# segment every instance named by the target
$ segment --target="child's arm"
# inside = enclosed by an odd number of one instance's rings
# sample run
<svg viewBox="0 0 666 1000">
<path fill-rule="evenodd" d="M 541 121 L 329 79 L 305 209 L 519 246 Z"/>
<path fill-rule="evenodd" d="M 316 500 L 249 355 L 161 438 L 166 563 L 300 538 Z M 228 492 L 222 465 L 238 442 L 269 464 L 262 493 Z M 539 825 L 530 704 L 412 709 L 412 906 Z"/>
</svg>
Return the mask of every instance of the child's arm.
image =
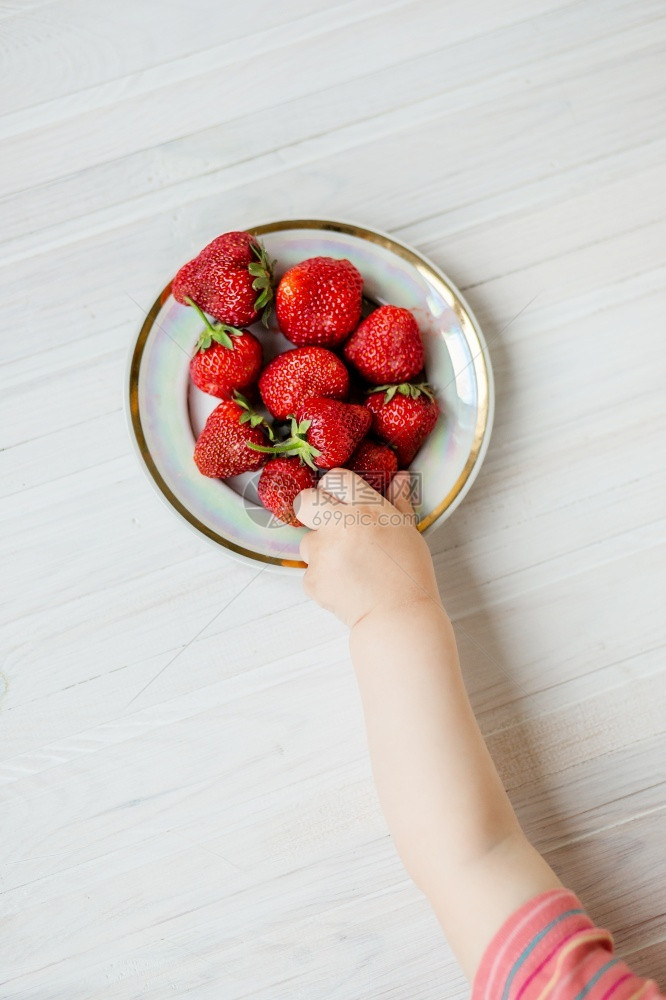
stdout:
<svg viewBox="0 0 666 1000">
<path fill-rule="evenodd" d="M 391 494 L 395 508 L 348 470 L 335 470 L 323 478 L 319 489 L 302 492 L 297 506 L 300 521 L 316 530 L 303 538 L 302 556 L 309 565 L 304 584 L 307 593 L 351 627 L 350 646 L 364 707 L 373 770 L 382 807 L 399 854 L 410 875 L 428 897 L 466 974 L 471 978 L 490 939 L 519 906 L 541 892 L 561 886 L 559 880 L 523 834 L 477 726 L 463 684 L 452 626 L 441 604 L 427 544 L 413 526 L 413 511 L 407 498 L 409 475 L 396 476 Z"/>
<path fill-rule="evenodd" d="M 404 865 L 429 900 L 465 973 L 471 978 L 491 937 L 517 907 L 538 893 L 560 885 L 560 881 L 523 835 L 476 723 L 463 685 L 452 628 L 444 613 L 429 602 L 417 601 L 394 613 L 375 610 L 353 628 L 351 635 L 351 650 L 363 700 L 373 768 L 383 810 Z"/>
</svg>

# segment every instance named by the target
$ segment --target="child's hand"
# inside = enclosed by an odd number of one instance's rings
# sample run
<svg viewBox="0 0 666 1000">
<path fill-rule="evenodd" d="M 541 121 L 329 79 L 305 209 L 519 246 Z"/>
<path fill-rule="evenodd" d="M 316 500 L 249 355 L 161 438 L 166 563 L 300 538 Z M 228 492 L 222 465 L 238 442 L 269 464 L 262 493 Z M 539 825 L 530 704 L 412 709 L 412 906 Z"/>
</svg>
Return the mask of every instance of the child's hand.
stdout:
<svg viewBox="0 0 666 1000">
<path fill-rule="evenodd" d="M 441 607 L 433 566 L 427 544 L 415 527 L 416 519 L 409 497 L 409 473 L 398 473 L 391 484 L 386 500 L 353 472 L 345 469 L 332 469 L 321 479 L 316 489 L 303 490 L 294 504 L 298 519 L 313 530 L 303 538 L 300 549 L 302 559 L 309 564 L 304 579 L 304 589 L 308 595 L 351 627 L 373 612 L 388 612 L 393 615 L 416 602 L 427 601 Z"/>
</svg>

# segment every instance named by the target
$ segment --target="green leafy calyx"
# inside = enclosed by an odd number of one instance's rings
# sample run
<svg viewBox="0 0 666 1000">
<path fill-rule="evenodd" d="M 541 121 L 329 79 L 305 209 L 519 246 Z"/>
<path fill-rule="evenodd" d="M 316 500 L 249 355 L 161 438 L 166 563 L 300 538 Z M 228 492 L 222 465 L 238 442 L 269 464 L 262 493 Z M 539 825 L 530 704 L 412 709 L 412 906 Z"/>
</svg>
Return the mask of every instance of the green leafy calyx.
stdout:
<svg viewBox="0 0 666 1000">
<path fill-rule="evenodd" d="M 377 386 L 368 390 L 368 393 L 385 392 L 384 403 L 386 404 L 390 402 L 396 394 L 415 399 L 424 394 L 430 401 L 434 400 L 434 392 L 431 386 L 427 383 L 406 383 Z"/>
<path fill-rule="evenodd" d="M 220 322 L 212 323 L 198 305 L 191 298 L 186 297 L 185 301 L 195 310 L 205 325 L 197 341 L 195 353 L 206 350 L 214 341 L 228 349 L 234 350 L 233 338 L 243 335 L 243 330 Z"/>
<path fill-rule="evenodd" d="M 248 446 L 254 450 L 275 455 L 293 456 L 298 458 L 316 472 L 317 468 L 314 459 L 322 453 L 308 441 L 305 436 L 311 425 L 311 420 L 303 420 L 298 422 L 294 416 L 290 416 L 291 426 L 291 436 L 285 440 L 269 447 L 256 445 L 248 441 Z"/>
<path fill-rule="evenodd" d="M 261 312 L 262 323 L 267 328 L 269 324 L 273 301 L 273 270 L 276 260 L 270 261 L 264 246 L 254 239 L 250 245 L 256 260 L 251 262 L 248 266 L 248 271 L 253 278 L 252 287 L 258 294 L 254 304 L 255 311 Z"/>
<path fill-rule="evenodd" d="M 233 400 L 244 410 L 239 419 L 239 423 L 249 423 L 252 428 L 261 427 L 267 434 L 270 440 L 274 442 L 275 438 L 273 429 L 266 419 L 254 410 L 249 402 L 240 392 L 236 391 L 233 395 Z M 262 450 L 262 447 L 248 442 L 248 445 L 255 450 Z"/>
</svg>

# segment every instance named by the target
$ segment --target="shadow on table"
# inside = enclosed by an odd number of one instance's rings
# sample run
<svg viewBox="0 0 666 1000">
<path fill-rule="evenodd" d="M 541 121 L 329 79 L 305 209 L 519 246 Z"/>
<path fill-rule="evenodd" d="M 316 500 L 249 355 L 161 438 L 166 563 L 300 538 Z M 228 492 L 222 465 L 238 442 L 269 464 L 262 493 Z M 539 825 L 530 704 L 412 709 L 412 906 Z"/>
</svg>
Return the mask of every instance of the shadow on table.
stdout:
<svg viewBox="0 0 666 1000">
<path fill-rule="evenodd" d="M 505 614 L 501 605 L 484 603 L 483 584 L 489 579 L 484 572 L 482 548 L 484 534 L 491 545 L 494 531 L 505 526 L 512 513 L 505 508 L 511 501 L 502 454 L 510 458 L 512 441 L 518 430 L 517 400 L 521 387 L 512 360 L 513 346 L 500 335 L 493 335 L 493 324 L 483 316 L 495 376 L 496 406 L 494 429 L 486 461 L 468 497 L 431 539 L 440 590 L 456 632 L 465 682 L 477 718 L 526 833 L 538 849 L 542 840 L 543 816 L 548 816 L 548 841 L 565 839 L 568 834 L 567 819 L 556 799 L 539 747 L 529 734 L 527 723 L 535 717 L 531 698 L 539 689 L 539 684 L 517 676 L 515 657 L 508 653 L 500 625 Z M 516 741 L 493 739 L 493 733 L 509 729 L 515 730 Z M 498 504 L 497 495 L 501 490 L 503 507 Z"/>
</svg>

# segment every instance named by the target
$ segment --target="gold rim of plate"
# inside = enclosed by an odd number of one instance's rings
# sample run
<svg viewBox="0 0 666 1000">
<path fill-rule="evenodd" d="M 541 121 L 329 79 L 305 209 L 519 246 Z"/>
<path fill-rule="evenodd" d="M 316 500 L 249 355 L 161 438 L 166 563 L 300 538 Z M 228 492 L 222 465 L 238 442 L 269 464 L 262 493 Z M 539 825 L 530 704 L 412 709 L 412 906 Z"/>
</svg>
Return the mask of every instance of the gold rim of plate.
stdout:
<svg viewBox="0 0 666 1000">
<path fill-rule="evenodd" d="M 489 375 L 479 329 L 458 294 L 435 267 L 415 251 L 386 235 L 356 225 L 338 222 L 308 219 L 279 221 L 254 227 L 248 231 L 258 236 L 277 231 L 293 229 L 320 229 L 346 234 L 380 245 L 410 263 L 434 286 L 457 315 L 472 351 L 472 362 L 476 374 L 479 402 L 475 432 L 467 460 L 456 482 L 440 502 L 418 522 L 418 530 L 422 532 L 438 521 L 460 493 L 477 465 L 488 426 L 490 398 Z M 138 448 L 146 468 L 160 492 L 172 507 L 194 528 L 216 543 L 236 553 L 256 561 L 293 568 L 306 568 L 305 562 L 265 555 L 235 544 L 196 518 L 171 490 L 161 475 L 148 448 L 142 426 L 138 392 L 140 367 L 146 342 L 159 312 L 170 294 L 171 285 L 170 281 L 153 304 L 143 323 L 132 354 L 129 376 L 129 403 L 131 423 Z"/>
</svg>

